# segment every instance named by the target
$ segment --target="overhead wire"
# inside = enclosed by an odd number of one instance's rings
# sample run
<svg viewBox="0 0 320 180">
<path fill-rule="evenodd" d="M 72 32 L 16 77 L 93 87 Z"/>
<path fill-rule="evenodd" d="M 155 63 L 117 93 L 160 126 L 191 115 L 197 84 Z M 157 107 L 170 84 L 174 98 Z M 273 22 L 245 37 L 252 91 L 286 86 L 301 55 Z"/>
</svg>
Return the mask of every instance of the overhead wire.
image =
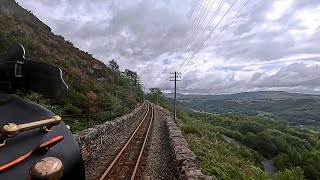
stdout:
<svg viewBox="0 0 320 180">
<path fill-rule="evenodd" d="M 192 36 L 191 35 L 193 31 L 193 30 L 195 27 L 195 23 L 199 20 L 199 16 L 200 16 L 205 6 L 205 2 L 204 4 L 203 2 L 208 0 L 202 0 L 200 6 L 199 4 L 199 8 L 197 12 L 193 22 L 191 26 L 190 31 L 188 31 L 187 37 L 185 42 L 183 46 L 181 47 L 185 47 L 185 46 L 189 40 Z"/>
<path fill-rule="evenodd" d="M 190 15 L 190 18 L 188 19 L 187 26 L 188 31 L 186 32 L 189 32 L 189 28 L 191 20 L 193 16 L 194 12 L 197 2 L 197 0 L 194 0 L 194 1 Z M 184 42 L 185 38 L 182 40 L 181 40 L 178 46 L 178 47 L 182 47 L 182 42 Z M 175 58 L 172 66 L 171 69 L 176 65 L 176 60 Z M 177 53 L 176 51 L 176 54 L 180 54 L 180 50 L 179 48 Z"/>
<path fill-rule="evenodd" d="M 180 54 L 185 51 L 185 48 L 188 43 L 188 41 L 190 41 L 189 39 L 193 36 L 191 35 L 193 31 L 195 22 L 198 20 L 201 13 L 199 12 L 203 12 L 202 11 L 205 6 L 205 2 L 204 4 L 203 2 L 208 0 L 202 0 L 200 5 L 199 6 L 198 10 L 195 16 L 190 29 L 187 33 L 186 40 L 182 47 L 183 47 L 183 48 Z M 181 58 L 184 59 L 184 58 L 185 57 Z M 183 56 L 182 54 L 181 56 Z"/>
<path fill-rule="evenodd" d="M 238 16 L 243 9 L 248 3 L 251 0 L 247 0 L 244 4 L 237 12 L 230 20 L 219 32 L 211 41 L 213 41 L 227 28 L 233 23 L 234 18 Z M 199 55 L 190 63 L 194 63 L 201 55 L 201 51 L 205 50 L 204 49 L 203 47 L 200 51 Z M 181 72 L 183 72 L 183 70 L 187 67 L 188 63 L 181 69 L 180 73 Z M 192 60 L 191 58 L 189 62 Z"/>
<path fill-rule="evenodd" d="M 219 21 L 211 31 L 209 34 L 201 44 L 197 50 L 192 54 L 190 59 L 189 59 L 185 65 L 181 66 L 181 68 L 179 69 L 179 73 L 180 72 L 188 65 L 195 55 L 196 54 L 200 51 L 202 47 L 205 43 L 211 36 L 212 34 L 216 29 L 219 25 L 229 12 L 235 4 L 237 1 L 238 0 L 234 0 L 233 2 L 226 12 L 221 18 Z"/>
<path fill-rule="evenodd" d="M 206 31 L 207 32 L 209 29 L 210 25 L 216 17 L 217 15 L 220 11 L 224 4 L 225 4 L 226 0 L 223 0 L 223 2 L 222 0 L 214 13 L 211 17 L 209 21 L 204 29 L 203 33 L 200 36 L 201 38 L 198 39 L 202 39 L 203 34 L 204 36 Z M 179 69 L 184 66 L 188 59 L 191 54 L 188 54 L 187 57 L 184 57 L 184 62 L 182 63 L 180 68 Z"/>
<path fill-rule="evenodd" d="M 209 29 L 211 23 L 212 23 L 216 16 L 220 11 L 226 1 L 227 0 L 225 0 L 221 1 L 221 2 L 216 10 L 209 21 L 204 29 L 205 29 L 201 35 L 200 38 L 199 37 L 200 41 L 202 38 L 201 36 L 206 34 L 204 33 L 207 32 Z M 194 54 L 192 53 L 188 54 L 187 57 L 184 58 L 184 61 L 179 69 L 179 72 L 180 70 L 185 64 L 190 57 L 191 54 Z"/>
<path fill-rule="evenodd" d="M 207 17 L 207 16 L 209 13 L 215 1 L 216 0 L 212 0 L 214 1 L 211 1 L 211 4 L 208 10 L 206 12 L 206 10 L 202 13 L 200 18 L 195 28 L 196 28 L 194 32 L 194 35 L 190 37 L 192 37 L 192 39 L 190 39 L 189 43 L 186 44 L 185 51 L 187 53 L 189 48 L 191 48 L 193 44 L 193 40 L 194 41 L 197 39 L 199 30 L 201 29 L 201 25 L 202 17 L 204 22 L 205 20 Z M 209 0 L 207 5 L 209 5 L 210 0 Z M 205 16 L 202 15 L 206 14 L 205 15 Z M 184 59 L 186 58 L 185 56 Z M 200 23 L 200 25 L 198 24 Z"/>
<path fill-rule="evenodd" d="M 205 5 L 203 6 L 205 6 L 201 11 L 199 15 L 199 19 L 193 29 L 194 30 L 189 33 L 191 34 L 196 34 L 200 23 L 202 19 L 204 13 L 205 13 L 210 1 L 211 0 L 206 0 Z M 194 38 L 194 36 L 190 36 L 189 43 L 186 43 L 186 46 L 185 48 L 187 51 L 188 45 L 190 45 Z"/>
<path fill-rule="evenodd" d="M 213 0 L 209 9 L 206 14 L 204 18 L 204 21 L 206 19 L 209 13 L 212 8 L 212 7 L 215 2 L 215 0 Z M 201 26 L 198 27 L 200 27 L 199 29 L 200 31 Z"/>
</svg>

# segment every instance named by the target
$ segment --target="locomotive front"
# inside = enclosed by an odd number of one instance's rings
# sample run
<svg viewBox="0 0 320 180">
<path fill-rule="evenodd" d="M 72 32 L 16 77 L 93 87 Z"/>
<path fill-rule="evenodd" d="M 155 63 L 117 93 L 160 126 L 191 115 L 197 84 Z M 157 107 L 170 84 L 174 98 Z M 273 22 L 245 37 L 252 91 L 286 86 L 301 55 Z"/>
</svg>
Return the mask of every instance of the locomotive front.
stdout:
<svg viewBox="0 0 320 180">
<path fill-rule="evenodd" d="M 61 69 L 54 66 L 39 62 L 25 59 L 25 49 L 20 45 L 15 45 L 8 49 L 8 59 L 4 60 L 0 60 L 0 180 L 23 179 L 85 179 L 85 171 L 80 149 L 71 132 L 67 127 L 59 115 L 54 114 L 43 106 L 27 100 L 22 99 L 14 95 L 17 91 L 28 92 L 36 92 L 50 99 L 59 99 L 64 95 L 68 88 L 62 77 L 62 73 Z"/>
</svg>

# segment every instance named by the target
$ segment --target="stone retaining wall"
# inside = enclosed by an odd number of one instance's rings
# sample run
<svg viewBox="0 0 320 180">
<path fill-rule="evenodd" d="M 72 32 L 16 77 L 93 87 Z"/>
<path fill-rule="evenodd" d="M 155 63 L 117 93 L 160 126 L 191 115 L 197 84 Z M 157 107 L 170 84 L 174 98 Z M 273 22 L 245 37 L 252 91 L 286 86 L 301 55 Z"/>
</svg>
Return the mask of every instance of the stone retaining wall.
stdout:
<svg viewBox="0 0 320 180">
<path fill-rule="evenodd" d="M 128 132 L 129 128 L 130 128 L 136 124 L 135 120 L 137 116 L 141 115 L 143 113 L 143 109 L 144 103 L 140 105 L 130 113 L 106 122 L 100 125 L 97 125 L 92 128 L 87 129 L 80 132 L 74 135 L 74 136 L 80 147 L 83 158 L 85 164 L 86 172 L 86 177 L 89 169 L 94 168 L 94 162 L 101 161 L 101 157 L 107 157 L 109 152 L 112 157 L 113 149 L 110 148 L 115 145 L 116 142 L 119 145 L 119 140 L 124 137 L 124 132 Z"/>
<path fill-rule="evenodd" d="M 169 114 L 167 110 L 166 110 L 161 107 L 157 106 L 160 110 L 167 114 L 166 118 L 166 123 L 168 128 L 170 141 L 171 148 L 177 162 L 178 167 L 177 167 L 179 172 L 182 179 L 193 180 L 214 180 L 215 178 L 213 177 L 204 175 L 201 171 L 197 166 L 197 162 L 196 161 L 197 157 L 189 147 L 187 142 L 182 134 L 182 132 L 174 121 L 172 117 L 168 115 Z"/>
</svg>

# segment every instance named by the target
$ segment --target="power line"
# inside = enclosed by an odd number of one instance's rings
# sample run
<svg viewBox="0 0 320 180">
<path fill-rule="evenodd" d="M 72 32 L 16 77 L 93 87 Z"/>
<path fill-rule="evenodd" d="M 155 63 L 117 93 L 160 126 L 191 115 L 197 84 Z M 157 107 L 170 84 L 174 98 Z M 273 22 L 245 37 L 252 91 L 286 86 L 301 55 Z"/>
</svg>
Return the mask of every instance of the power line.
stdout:
<svg viewBox="0 0 320 180">
<path fill-rule="evenodd" d="M 209 9 L 206 14 L 204 18 L 204 21 L 207 17 L 207 16 L 209 13 L 212 7 L 215 2 L 215 0 L 213 0 Z M 199 29 L 200 29 L 200 28 L 199 27 Z"/>
<path fill-rule="evenodd" d="M 224 5 L 226 1 L 226 0 L 223 1 L 222 0 L 214 14 L 209 21 L 205 28 L 204 27 L 205 30 L 202 35 L 208 30 L 209 30 L 209 27 L 210 25 L 213 21 L 217 15 L 220 11 L 221 9 Z"/>
<path fill-rule="evenodd" d="M 201 36 L 209 29 L 209 25 L 212 23 L 216 16 L 219 12 L 223 6 L 226 1 L 226 0 L 222 1 L 221 2 L 211 18 L 205 28 L 205 29 L 201 35 Z M 185 59 L 185 63 L 184 61 L 180 68 L 181 69 L 185 64 L 189 58 L 192 53 L 190 53 Z M 201 37 L 200 39 L 202 39 Z"/>
<path fill-rule="evenodd" d="M 213 5 L 215 1 L 216 0 L 212 0 L 214 1 L 211 1 L 211 4 L 208 10 L 209 11 L 204 10 L 201 14 L 201 16 L 196 26 L 194 31 L 192 32 L 194 32 L 194 36 L 191 36 L 191 38 L 189 42 L 189 43 L 186 44 L 186 47 L 185 50 L 187 54 L 188 49 L 191 48 L 194 43 L 192 42 L 195 41 L 197 39 L 199 30 L 201 29 L 201 23 L 200 23 L 203 17 L 204 17 L 203 22 L 204 22 Z M 207 4 L 206 3 L 206 7 L 205 9 L 208 7 L 210 0 L 209 0 Z M 202 15 L 207 14 L 204 16 Z M 183 58 L 186 59 L 186 57 Z"/>
<path fill-rule="evenodd" d="M 203 2 L 208 0 L 202 0 L 198 10 L 195 17 L 190 29 L 189 33 L 188 31 L 186 42 L 184 46 L 183 46 L 184 48 L 187 42 L 188 42 L 190 38 L 192 38 L 191 34 L 193 33 L 193 29 L 196 29 L 194 28 L 195 26 L 195 22 L 196 24 L 197 20 L 200 20 L 199 16 L 200 16 L 202 12 L 205 7 L 206 1 L 204 4 Z"/>
<path fill-rule="evenodd" d="M 190 23 L 193 16 L 194 12 L 197 2 L 197 0 L 194 0 L 194 1 L 191 12 L 190 17 L 188 20 L 187 27 L 186 29 L 188 29 L 187 33 L 188 32 L 189 32 Z M 182 44 L 182 43 L 185 39 L 184 37 L 184 39 L 180 41 L 180 43 L 178 47 L 183 47 Z M 176 62 L 176 59 L 174 59 L 174 62 L 171 68 L 171 69 L 175 66 Z M 178 54 L 181 52 L 179 52 L 180 50 L 179 48 L 178 51 L 179 53 L 176 54 Z"/>
<path fill-rule="evenodd" d="M 234 1 L 227 11 L 226 12 L 219 21 L 216 25 L 211 31 L 209 34 L 201 44 L 197 50 L 193 53 L 191 57 L 184 66 L 184 67 L 182 66 L 179 71 L 181 72 L 189 63 L 196 53 L 197 54 L 201 49 L 201 48 L 208 39 L 212 34 L 216 28 L 217 28 L 224 18 L 229 12 L 234 5 L 237 1 L 238 0 L 234 0 Z"/>
<path fill-rule="evenodd" d="M 216 16 L 219 12 L 223 6 L 225 4 L 226 0 L 223 1 L 222 0 L 218 7 L 214 13 L 211 17 L 209 21 L 204 29 L 205 29 L 201 35 L 200 36 L 200 37 L 205 34 L 206 31 L 209 30 L 209 25 L 212 23 Z M 179 69 L 181 69 L 185 64 L 189 58 L 190 54 L 188 54 L 187 57 L 184 57 L 184 61 Z M 203 38 L 198 38 L 201 39 Z"/>
<path fill-rule="evenodd" d="M 202 0 L 200 5 L 199 6 L 198 10 L 196 14 L 193 22 L 191 26 L 190 31 L 188 31 L 186 40 L 182 47 L 184 47 L 181 52 L 181 54 L 186 51 L 186 45 L 189 43 L 187 42 L 191 40 L 188 39 L 192 38 L 191 34 L 192 34 L 194 28 L 193 28 L 195 23 L 199 17 L 201 13 L 198 12 L 202 12 L 202 11 L 205 6 L 204 0 Z M 183 56 L 182 54 L 181 56 Z"/>
<path fill-rule="evenodd" d="M 247 0 L 246 2 L 230 20 L 220 31 L 211 41 L 215 40 L 223 31 L 231 25 L 235 17 L 239 15 L 243 8 L 247 5 L 250 0 Z M 191 63 L 195 62 L 201 55 L 201 53 L 199 53 L 199 54 Z M 188 64 L 187 63 L 184 67 L 184 68 L 181 69 L 181 72 L 185 69 Z M 200 50 L 200 52 L 204 50 L 204 48 Z M 190 60 L 192 60 L 191 58 Z"/>
<path fill-rule="evenodd" d="M 206 12 L 206 10 L 209 4 L 210 0 L 206 1 L 208 0 L 206 0 L 205 5 L 203 6 L 205 6 L 201 11 L 199 15 L 199 19 L 195 26 L 193 32 L 192 30 L 190 34 L 193 35 L 191 34 L 196 34 L 197 32 L 198 26 L 199 28 L 199 23 L 201 22 L 204 12 Z M 188 42 L 186 45 L 186 52 L 188 49 L 189 45 L 190 45 L 194 38 L 194 36 L 190 36 L 189 44 Z"/>
</svg>

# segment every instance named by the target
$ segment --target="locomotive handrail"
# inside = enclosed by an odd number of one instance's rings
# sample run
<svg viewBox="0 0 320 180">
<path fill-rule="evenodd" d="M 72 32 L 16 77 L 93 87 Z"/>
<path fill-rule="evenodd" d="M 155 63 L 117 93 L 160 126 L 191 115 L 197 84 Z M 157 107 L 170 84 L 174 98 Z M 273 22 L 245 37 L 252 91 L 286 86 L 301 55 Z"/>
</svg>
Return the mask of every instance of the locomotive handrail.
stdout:
<svg viewBox="0 0 320 180">
<path fill-rule="evenodd" d="M 46 131 L 50 131 L 51 127 L 56 125 L 60 124 L 61 120 L 61 117 L 57 115 L 47 119 L 41 120 L 28 123 L 20 124 L 18 125 L 13 123 L 9 123 L 0 128 L 0 146 L 2 146 L 5 144 L 6 138 L 12 138 L 14 137 L 21 132 L 26 131 L 37 128 L 41 128 Z"/>
</svg>

